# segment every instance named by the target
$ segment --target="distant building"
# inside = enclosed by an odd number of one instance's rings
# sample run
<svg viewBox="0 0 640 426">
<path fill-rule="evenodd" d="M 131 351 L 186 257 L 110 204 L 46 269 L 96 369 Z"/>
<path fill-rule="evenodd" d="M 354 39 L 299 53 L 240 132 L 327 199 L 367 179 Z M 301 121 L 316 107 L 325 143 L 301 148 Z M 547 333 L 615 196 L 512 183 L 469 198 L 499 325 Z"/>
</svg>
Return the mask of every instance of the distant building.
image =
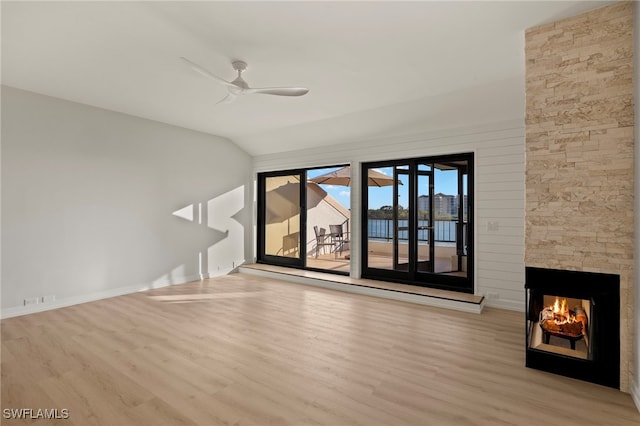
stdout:
<svg viewBox="0 0 640 426">
<path fill-rule="evenodd" d="M 457 205 L 456 201 L 457 197 L 452 195 L 448 195 L 440 193 L 434 195 L 434 212 L 436 217 L 441 216 L 449 216 L 457 214 Z"/>
<path fill-rule="evenodd" d="M 434 205 L 433 209 L 436 216 L 448 216 L 457 212 L 457 198 L 456 196 L 439 193 L 434 195 Z M 430 208 L 430 197 L 427 195 L 419 195 L 417 202 L 417 208 L 419 212 L 429 213 Z"/>
<path fill-rule="evenodd" d="M 434 195 L 434 215 L 437 217 L 446 217 L 457 218 L 459 209 L 459 195 L 450 195 L 439 193 Z M 429 195 L 419 195 L 417 202 L 418 211 L 428 213 L 430 204 Z M 463 211 L 465 218 L 468 213 L 468 196 L 464 194 L 463 203 Z"/>
<path fill-rule="evenodd" d="M 429 211 L 429 196 L 427 195 L 419 195 L 418 200 L 417 207 L 418 211 L 422 211 L 427 212 Z"/>
</svg>

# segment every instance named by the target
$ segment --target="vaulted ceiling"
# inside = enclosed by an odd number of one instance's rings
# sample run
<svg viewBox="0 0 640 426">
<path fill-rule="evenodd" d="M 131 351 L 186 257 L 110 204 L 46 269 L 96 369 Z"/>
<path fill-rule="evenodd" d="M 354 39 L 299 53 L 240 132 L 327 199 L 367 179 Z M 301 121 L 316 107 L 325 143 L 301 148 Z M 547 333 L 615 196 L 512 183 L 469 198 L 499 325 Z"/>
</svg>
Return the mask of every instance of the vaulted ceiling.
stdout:
<svg viewBox="0 0 640 426">
<path fill-rule="evenodd" d="M 2 84 L 230 138 L 253 156 L 390 135 L 524 117 L 524 29 L 611 3 L 590 1 L 434 2 L 429 1 L 325 2 L 10 2 L 2 1 Z M 225 87 L 185 66 L 182 55 L 229 81 L 235 77 L 230 62 L 240 59 L 249 63 L 244 78 L 253 86 L 306 86 L 310 94 L 297 98 L 256 95 L 242 97 L 233 103 L 216 104 L 227 94 Z"/>
</svg>

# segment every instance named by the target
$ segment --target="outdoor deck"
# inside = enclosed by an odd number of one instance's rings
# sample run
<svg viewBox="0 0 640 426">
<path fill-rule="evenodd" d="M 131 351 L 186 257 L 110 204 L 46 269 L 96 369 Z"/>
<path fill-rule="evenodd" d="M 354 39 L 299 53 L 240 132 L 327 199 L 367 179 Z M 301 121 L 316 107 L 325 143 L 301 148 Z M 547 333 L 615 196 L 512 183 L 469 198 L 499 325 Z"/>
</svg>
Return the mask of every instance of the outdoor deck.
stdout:
<svg viewBox="0 0 640 426">
<path fill-rule="evenodd" d="M 341 253 L 322 253 L 315 257 L 315 252 L 307 257 L 307 267 L 322 270 L 343 272 L 348 273 L 350 270 L 350 251 L 346 250 Z M 453 271 L 451 265 L 451 257 L 455 252 L 455 250 L 446 250 L 440 253 L 435 259 L 435 272 L 441 273 L 466 276 L 466 271 Z M 393 269 L 393 257 L 391 252 L 370 252 L 368 255 L 368 263 L 370 267 L 384 269 Z M 399 263 L 405 263 L 409 260 L 405 257 L 399 256 Z"/>
</svg>

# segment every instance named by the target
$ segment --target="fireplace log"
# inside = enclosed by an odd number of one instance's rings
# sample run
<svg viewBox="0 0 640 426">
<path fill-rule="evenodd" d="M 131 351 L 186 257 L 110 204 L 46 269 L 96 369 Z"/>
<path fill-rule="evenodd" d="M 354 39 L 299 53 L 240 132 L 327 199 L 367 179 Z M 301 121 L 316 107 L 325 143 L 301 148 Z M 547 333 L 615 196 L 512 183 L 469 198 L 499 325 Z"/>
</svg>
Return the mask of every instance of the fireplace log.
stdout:
<svg viewBox="0 0 640 426">
<path fill-rule="evenodd" d="M 571 323 L 557 324 L 552 320 L 547 320 L 543 322 L 542 321 L 541 326 L 544 331 L 555 334 L 561 335 L 561 337 L 582 337 L 582 323 L 578 321 Z"/>
<path fill-rule="evenodd" d="M 576 320 L 582 323 L 582 332 L 585 336 L 587 333 L 588 319 L 585 311 L 582 307 L 578 306 L 574 308 Z"/>
</svg>

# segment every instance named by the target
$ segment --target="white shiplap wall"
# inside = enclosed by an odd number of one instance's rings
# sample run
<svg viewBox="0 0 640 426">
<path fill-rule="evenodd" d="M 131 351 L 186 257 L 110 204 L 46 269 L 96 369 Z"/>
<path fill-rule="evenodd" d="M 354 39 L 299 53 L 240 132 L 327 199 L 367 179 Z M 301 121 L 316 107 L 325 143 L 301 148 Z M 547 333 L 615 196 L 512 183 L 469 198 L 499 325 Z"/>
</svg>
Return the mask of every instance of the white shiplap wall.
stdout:
<svg viewBox="0 0 640 426">
<path fill-rule="evenodd" d="M 254 173 L 277 170 L 312 167 L 349 163 L 353 166 L 354 182 L 351 188 L 352 230 L 360 229 L 359 168 L 361 162 L 469 152 L 475 152 L 475 158 L 475 293 L 488 297 L 485 305 L 514 310 L 524 310 L 524 171 L 525 142 L 524 123 L 521 119 L 487 125 L 444 130 L 416 135 L 389 137 L 337 144 L 333 146 L 274 154 L 254 157 Z M 354 235 L 352 247 L 352 276 L 359 276 L 360 247 L 358 235 Z"/>
</svg>

